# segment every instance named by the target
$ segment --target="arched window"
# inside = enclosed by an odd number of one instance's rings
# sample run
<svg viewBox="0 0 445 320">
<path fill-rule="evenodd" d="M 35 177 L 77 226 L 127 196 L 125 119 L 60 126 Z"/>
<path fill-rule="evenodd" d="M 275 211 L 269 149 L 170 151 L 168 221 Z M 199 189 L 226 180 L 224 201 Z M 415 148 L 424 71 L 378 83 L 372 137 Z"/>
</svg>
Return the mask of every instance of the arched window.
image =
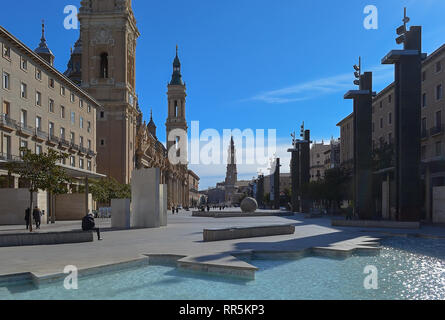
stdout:
<svg viewBox="0 0 445 320">
<path fill-rule="evenodd" d="M 102 53 L 100 57 L 100 78 L 108 78 L 108 54 L 106 53 Z"/>
<path fill-rule="evenodd" d="M 178 110 L 179 112 L 178 107 L 178 103 L 176 99 L 174 103 L 175 105 L 175 110 L 174 108 L 175 117 L 178 117 L 179 113 Z"/>
</svg>

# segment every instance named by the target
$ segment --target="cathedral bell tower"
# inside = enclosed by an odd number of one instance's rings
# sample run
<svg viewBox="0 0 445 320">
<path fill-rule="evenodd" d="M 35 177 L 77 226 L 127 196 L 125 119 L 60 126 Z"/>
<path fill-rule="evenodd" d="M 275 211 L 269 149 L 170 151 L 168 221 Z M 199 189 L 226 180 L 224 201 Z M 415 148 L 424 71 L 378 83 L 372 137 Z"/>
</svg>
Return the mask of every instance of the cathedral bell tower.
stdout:
<svg viewBox="0 0 445 320">
<path fill-rule="evenodd" d="M 168 90 L 167 94 L 168 98 L 168 115 L 166 123 L 167 143 L 167 150 L 170 151 L 172 147 L 181 142 L 180 139 L 187 139 L 187 132 L 188 128 L 186 120 L 186 110 L 185 106 L 186 102 L 186 86 L 182 79 L 181 70 L 181 64 L 178 55 L 178 46 L 176 46 L 176 56 L 173 63 L 173 71 L 172 78 L 168 86 Z M 176 156 L 187 159 L 187 149 L 183 150 L 178 150 L 183 153 Z M 183 133 L 182 135 L 173 134 L 172 131 L 177 129 L 181 129 Z"/>
<path fill-rule="evenodd" d="M 131 0 L 82 0 L 79 12 L 80 30 L 80 36 L 82 49 L 81 60 L 81 87 L 87 91 L 101 104 L 102 108 L 97 110 L 97 148 L 98 152 L 97 163 L 98 172 L 116 179 L 121 183 L 130 183 L 131 174 L 135 166 L 135 144 L 138 120 L 141 116 L 135 88 L 135 70 L 136 42 L 140 34 L 137 28 L 131 5 Z"/>
</svg>

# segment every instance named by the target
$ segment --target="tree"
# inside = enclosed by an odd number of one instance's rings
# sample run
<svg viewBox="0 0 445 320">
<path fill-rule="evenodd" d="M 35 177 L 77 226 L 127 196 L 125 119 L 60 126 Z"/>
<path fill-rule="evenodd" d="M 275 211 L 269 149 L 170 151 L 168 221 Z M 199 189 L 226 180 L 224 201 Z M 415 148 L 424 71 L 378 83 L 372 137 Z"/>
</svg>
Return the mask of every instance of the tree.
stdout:
<svg viewBox="0 0 445 320">
<path fill-rule="evenodd" d="M 33 203 L 33 194 L 39 190 L 43 190 L 51 193 L 52 194 L 60 194 L 67 193 L 67 186 L 71 181 L 71 180 L 63 168 L 57 165 L 57 162 L 67 158 L 67 154 L 61 154 L 49 148 L 48 153 L 36 154 L 27 149 L 22 148 L 21 151 L 23 152 L 22 161 L 10 163 L 8 168 L 9 174 L 15 173 L 28 182 L 30 195 L 30 205 L 29 207 L 32 213 Z M 32 223 L 30 223 L 30 232 L 32 232 Z"/>
<path fill-rule="evenodd" d="M 94 201 L 105 204 L 109 205 L 112 199 L 131 199 L 131 186 L 126 184 L 122 184 L 118 183 L 115 179 L 111 178 L 103 178 L 105 179 L 94 180 L 90 186 L 90 191 L 93 197 Z"/>
<path fill-rule="evenodd" d="M 389 168 L 394 167 L 395 163 L 395 152 L 393 143 L 387 143 L 382 137 L 379 142 L 379 147 L 373 149 L 372 153 L 373 163 L 373 169 L 376 171 Z"/>
</svg>

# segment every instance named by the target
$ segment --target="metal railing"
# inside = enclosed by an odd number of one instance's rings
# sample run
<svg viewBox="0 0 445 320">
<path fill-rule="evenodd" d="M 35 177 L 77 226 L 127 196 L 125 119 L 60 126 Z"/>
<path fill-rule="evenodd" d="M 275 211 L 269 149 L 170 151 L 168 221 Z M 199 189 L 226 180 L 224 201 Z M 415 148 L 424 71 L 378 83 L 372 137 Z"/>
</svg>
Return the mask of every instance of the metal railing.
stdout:
<svg viewBox="0 0 445 320">
<path fill-rule="evenodd" d="M 16 125 L 15 121 L 10 118 L 9 115 L 5 114 L 0 114 L 0 125 L 3 126 L 9 127 L 13 129 L 14 129 Z"/>
<path fill-rule="evenodd" d="M 96 155 L 96 154 L 93 150 L 89 149 L 88 148 L 87 155 L 91 157 L 97 156 Z"/>
<path fill-rule="evenodd" d="M 17 131 L 21 132 L 23 134 L 30 135 L 30 136 L 34 134 L 34 130 L 33 128 L 28 126 L 25 124 L 19 122 L 19 123 L 16 124 Z"/>
<path fill-rule="evenodd" d="M 441 134 L 445 133 L 444 132 L 444 125 L 440 124 L 442 125 L 437 125 L 431 128 L 430 131 L 430 135 L 433 136 Z"/>
<path fill-rule="evenodd" d="M 78 151 L 79 150 L 79 146 L 73 142 L 71 142 L 70 145 L 70 149 L 77 150 Z"/>
<path fill-rule="evenodd" d="M 53 134 L 49 134 L 48 140 L 49 142 L 54 144 L 58 144 L 60 140 L 59 139 L 58 137 Z"/>
<path fill-rule="evenodd" d="M 48 134 L 45 132 L 37 128 L 36 130 L 35 128 L 34 135 L 35 137 L 42 140 L 46 140 L 48 138 Z"/>
<path fill-rule="evenodd" d="M 13 155 L 9 153 L 6 153 L 0 152 L 0 160 L 7 161 L 20 161 L 23 159 L 19 156 Z"/>
<path fill-rule="evenodd" d="M 59 141 L 59 145 L 63 147 L 70 147 L 70 142 L 64 139 L 65 138 L 60 138 Z"/>
</svg>

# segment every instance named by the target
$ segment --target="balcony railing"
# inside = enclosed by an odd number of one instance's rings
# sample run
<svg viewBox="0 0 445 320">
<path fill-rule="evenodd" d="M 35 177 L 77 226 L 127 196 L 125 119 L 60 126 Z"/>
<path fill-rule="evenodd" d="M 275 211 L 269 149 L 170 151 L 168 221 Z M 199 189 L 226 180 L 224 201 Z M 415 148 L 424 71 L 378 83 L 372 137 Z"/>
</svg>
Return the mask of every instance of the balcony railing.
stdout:
<svg viewBox="0 0 445 320">
<path fill-rule="evenodd" d="M 0 127 L 2 127 L 7 129 L 14 130 L 16 126 L 16 124 L 14 120 L 10 119 L 9 115 L 5 114 L 0 114 Z"/>
<path fill-rule="evenodd" d="M 79 146 L 73 142 L 70 142 L 70 149 L 74 150 L 79 151 Z"/>
<path fill-rule="evenodd" d="M 21 161 L 21 157 L 19 156 L 14 155 L 7 153 L 0 152 L 0 160 L 5 161 Z"/>
<path fill-rule="evenodd" d="M 89 149 L 88 148 L 87 154 L 89 157 L 93 157 L 97 155 L 96 154 L 93 150 Z"/>
<path fill-rule="evenodd" d="M 30 136 L 34 134 L 34 129 L 31 127 L 30 127 L 23 123 L 20 122 L 16 124 L 17 131 L 22 134 L 25 135 Z"/>
<path fill-rule="evenodd" d="M 70 142 L 64 139 L 65 138 L 60 138 L 59 141 L 59 147 L 66 149 L 66 148 L 70 147 Z"/>
<path fill-rule="evenodd" d="M 88 151 L 87 148 L 83 147 L 84 146 L 79 146 L 79 152 L 86 155 Z"/>
<path fill-rule="evenodd" d="M 50 133 L 48 136 L 47 143 L 51 145 L 55 145 L 54 146 L 59 144 L 59 138 L 53 134 Z"/>
<path fill-rule="evenodd" d="M 44 141 L 48 139 L 48 134 L 46 132 L 42 131 L 39 129 L 35 129 L 34 134 L 35 139 L 37 140 Z"/>
<path fill-rule="evenodd" d="M 430 135 L 433 136 L 439 135 L 444 133 L 444 125 L 438 125 L 430 129 Z"/>
</svg>

